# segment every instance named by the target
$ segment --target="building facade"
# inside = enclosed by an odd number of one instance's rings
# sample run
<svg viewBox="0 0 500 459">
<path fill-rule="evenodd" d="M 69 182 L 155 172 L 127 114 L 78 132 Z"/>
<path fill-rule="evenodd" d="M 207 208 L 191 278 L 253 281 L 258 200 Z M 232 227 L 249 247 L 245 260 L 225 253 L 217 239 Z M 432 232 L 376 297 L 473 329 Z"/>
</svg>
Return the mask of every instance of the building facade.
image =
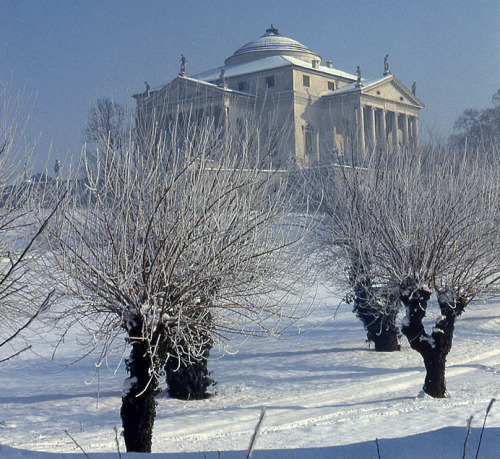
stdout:
<svg viewBox="0 0 500 459">
<path fill-rule="evenodd" d="M 355 75 L 335 69 L 331 60 L 323 65 L 321 57 L 299 42 L 281 35 L 272 25 L 263 36 L 241 47 L 225 60 L 224 65 L 196 75 L 187 75 L 186 60 L 182 55 L 180 72 L 176 78 L 160 88 L 152 91 L 146 83 L 146 92 L 134 96 L 137 102 L 137 119 L 143 122 L 160 113 L 168 118 L 180 112 L 189 112 L 191 117 L 212 115 L 222 123 L 240 123 L 257 114 L 266 120 L 268 132 L 283 136 L 273 154 L 273 162 L 278 165 L 291 159 L 297 167 L 309 167 L 331 161 L 332 154 L 346 155 L 353 151 L 363 152 L 369 149 L 378 149 L 389 152 L 418 145 L 418 121 L 420 109 L 424 106 L 417 96 L 415 83 L 408 89 L 390 72 L 387 55 L 384 61 L 384 70 L 381 78 L 362 79 L 360 66 Z"/>
</svg>

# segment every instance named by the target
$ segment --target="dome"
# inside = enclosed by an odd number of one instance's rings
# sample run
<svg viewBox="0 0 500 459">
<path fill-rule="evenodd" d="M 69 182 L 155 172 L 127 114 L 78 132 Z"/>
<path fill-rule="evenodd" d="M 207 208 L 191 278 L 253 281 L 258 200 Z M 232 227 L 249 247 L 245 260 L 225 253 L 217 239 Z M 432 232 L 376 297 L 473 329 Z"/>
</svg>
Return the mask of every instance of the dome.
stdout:
<svg viewBox="0 0 500 459">
<path fill-rule="evenodd" d="M 231 56 L 225 60 L 225 65 L 231 65 L 240 64 L 253 61 L 267 57 L 277 55 L 282 55 L 294 57 L 307 62 L 312 62 L 314 60 L 321 62 L 321 57 L 297 41 L 283 36 L 277 32 L 279 31 L 271 25 L 271 28 L 267 29 L 265 34 L 259 38 L 242 46 Z"/>
</svg>

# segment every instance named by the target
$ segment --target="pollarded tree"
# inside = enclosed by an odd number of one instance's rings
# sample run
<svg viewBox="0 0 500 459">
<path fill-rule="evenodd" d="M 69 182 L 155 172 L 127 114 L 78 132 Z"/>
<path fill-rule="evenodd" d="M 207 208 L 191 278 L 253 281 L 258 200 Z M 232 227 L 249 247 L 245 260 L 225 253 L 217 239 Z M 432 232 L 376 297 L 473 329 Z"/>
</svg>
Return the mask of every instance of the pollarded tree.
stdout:
<svg viewBox="0 0 500 459">
<path fill-rule="evenodd" d="M 86 205 L 67 205 L 50 227 L 50 239 L 56 260 L 66 275 L 66 289 L 81 302 L 79 314 L 98 322 L 105 343 L 122 331 L 131 349 L 126 365 L 128 373 L 121 409 L 125 440 L 128 451 L 150 451 L 155 413 L 155 396 L 159 390 L 161 373 L 166 366 L 167 375 L 188 367 L 203 379 L 192 363 L 205 362 L 213 343 L 228 338 L 231 333 L 271 333 L 291 310 L 286 310 L 286 293 L 293 284 L 290 274 L 292 267 L 296 268 L 298 256 L 287 247 L 301 238 L 301 233 L 288 224 L 286 180 L 276 172 L 263 171 L 255 161 L 260 155 L 245 146 L 253 145 L 265 149 L 261 142 L 243 143 L 230 136 L 231 129 L 222 129 L 209 116 L 196 123 L 183 116 L 181 120 L 155 124 L 137 140 L 131 134 L 125 139 L 120 153 L 110 149 L 97 162 L 96 170 L 89 169 Z M 155 130 L 160 124 L 165 130 Z"/>
<path fill-rule="evenodd" d="M 399 340 L 400 334 L 396 321 L 400 305 L 399 295 L 383 284 L 379 284 L 372 272 L 371 248 L 374 242 L 368 227 L 368 219 L 360 216 L 365 210 L 357 198 L 360 192 L 358 188 L 363 182 L 364 167 L 353 167 L 354 161 L 344 161 L 343 157 L 335 157 L 331 164 L 326 164 L 305 173 L 307 188 L 311 192 L 310 196 L 318 208 L 317 217 L 317 236 L 311 239 L 316 262 L 320 264 L 322 272 L 327 276 L 327 281 L 335 284 L 341 289 L 348 292 L 345 297 L 346 302 L 353 304 L 353 311 L 361 321 L 367 333 L 367 340 L 374 343 L 376 351 L 385 352 L 398 351 L 400 347 Z"/>
<path fill-rule="evenodd" d="M 434 397 L 444 397 L 446 393 L 445 376 L 446 358 L 451 348 L 456 318 L 461 314 L 473 298 L 488 291 L 499 279 L 500 267 L 497 255 L 500 241 L 498 227 L 500 203 L 500 184 L 497 167 L 484 160 L 488 155 L 456 158 L 446 152 L 431 149 L 430 151 L 410 153 L 367 159 L 363 169 L 341 175 L 348 199 L 356 203 L 349 217 L 348 231 L 364 256 L 359 258 L 375 283 L 388 286 L 392 284 L 392 291 L 398 294 L 406 309 L 402 330 L 412 348 L 421 354 L 426 368 L 424 391 Z M 423 323 L 432 292 L 436 292 L 440 315 L 431 331 L 426 330 Z"/>
</svg>

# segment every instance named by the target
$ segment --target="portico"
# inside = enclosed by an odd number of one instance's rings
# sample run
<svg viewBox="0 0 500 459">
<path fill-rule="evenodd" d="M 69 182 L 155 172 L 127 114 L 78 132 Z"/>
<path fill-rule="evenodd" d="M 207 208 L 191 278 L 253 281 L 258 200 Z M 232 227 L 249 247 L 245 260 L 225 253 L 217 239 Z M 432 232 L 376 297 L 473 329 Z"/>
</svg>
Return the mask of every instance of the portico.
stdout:
<svg viewBox="0 0 500 459">
<path fill-rule="evenodd" d="M 418 119 L 415 114 L 388 110 L 371 105 L 361 105 L 359 109 L 363 114 L 363 118 L 358 114 L 360 126 L 360 144 L 365 149 L 371 149 L 375 148 L 382 149 L 386 149 L 389 133 L 393 143 L 392 148 L 410 148 L 415 146 L 418 139 Z M 389 131 L 386 127 L 389 126 Z"/>
</svg>

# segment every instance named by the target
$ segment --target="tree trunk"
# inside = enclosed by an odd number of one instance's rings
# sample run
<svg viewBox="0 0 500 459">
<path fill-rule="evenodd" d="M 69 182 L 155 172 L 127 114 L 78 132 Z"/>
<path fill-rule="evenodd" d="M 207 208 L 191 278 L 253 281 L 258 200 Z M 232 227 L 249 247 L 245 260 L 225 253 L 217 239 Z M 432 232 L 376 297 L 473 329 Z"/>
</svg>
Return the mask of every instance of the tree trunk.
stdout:
<svg viewBox="0 0 500 459">
<path fill-rule="evenodd" d="M 184 400 L 200 400 L 209 398 L 212 394 L 207 389 L 216 383 L 209 377 L 208 360 L 213 344 L 212 336 L 213 328 L 213 321 L 210 309 L 212 305 L 212 292 L 209 291 L 206 296 L 202 296 L 191 312 L 191 318 L 196 320 L 197 324 L 189 329 L 185 330 L 185 335 L 190 337 L 191 342 L 182 339 L 176 343 L 168 343 L 168 336 L 164 343 L 166 356 L 169 356 L 164 364 L 169 397 Z"/>
<path fill-rule="evenodd" d="M 444 398 L 446 394 L 445 369 L 446 357 L 435 348 L 433 352 L 421 353 L 426 370 L 426 374 L 423 389 L 425 393 L 435 398 Z"/>
<path fill-rule="evenodd" d="M 400 350 L 399 337 L 399 331 L 395 323 L 397 314 L 397 309 L 393 311 L 386 313 L 373 305 L 374 297 L 369 298 L 357 296 L 354 300 L 354 306 L 353 310 L 357 316 L 362 321 L 367 333 L 367 340 L 374 343 L 376 352 L 391 352 Z"/>
<path fill-rule="evenodd" d="M 158 383 L 154 374 L 153 363 L 148 340 L 142 338 L 142 327 L 138 325 L 129 329 L 129 336 L 128 340 L 132 346 L 130 358 L 125 362 L 129 376 L 125 381 L 122 402 L 121 414 L 125 444 L 128 452 L 151 452 L 153 428 L 156 412 L 155 396 L 158 388 Z"/>
<path fill-rule="evenodd" d="M 209 376 L 208 365 L 208 359 L 212 345 L 209 341 L 203 348 L 203 354 L 195 361 L 187 362 L 181 358 L 177 357 L 170 357 L 165 364 L 165 370 L 169 397 L 184 400 L 200 400 L 209 398 L 212 394 L 208 392 L 208 388 L 215 383 Z"/>
<path fill-rule="evenodd" d="M 375 351 L 380 352 L 389 352 L 400 351 L 399 335 L 399 331 L 394 323 L 387 323 L 387 318 L 385 322 L 376 323 L 376 325 L 380 331 L 377 335 L 377 333 L 373 334 L 367 333 L 369 339 L 371 335 L 375 346 Z"/>
<path fill-rule="evenodd" d="M 431 334 L 426 333 L 423 323 L 429 298 L 432 293 L 426 288 L 420 287 L 410 282 L 403 285 L 401 291 L 401 298 L 408 312 L 402 327 L 403 334 L 408 338 L 411 348 L 420 353 L 424 361 L 426 372 L 425 382 L 423 388 L 424 392 L 435 398 L 444 398 L 446 394 L 445 369 L 447 356 L 451 348 L 456 317 L 461 314 L 466 305 L 465 299 L 457 298 L 450 292 L 438 293 L 438 300 L 441 311 L 441 316 L 436 322 Z"/>
<path fill-rule="evenodd" d="M 362 322 L 367 332 L 367 341 L 375 343 L 375 350 L 381 352 L 385 352 L 400 351 L 399 339 L 400 335 L 396 324 L 396 320 L 399 307 L 399 298 L 392 296 L 380 288 L 373 287 L 372 282 L 360 260 L 359 256 L 353 255 L 350 271 L 350 282 L 353 288 L 354 294 L 354 304 L 353 311 Z"/>
</svg>

